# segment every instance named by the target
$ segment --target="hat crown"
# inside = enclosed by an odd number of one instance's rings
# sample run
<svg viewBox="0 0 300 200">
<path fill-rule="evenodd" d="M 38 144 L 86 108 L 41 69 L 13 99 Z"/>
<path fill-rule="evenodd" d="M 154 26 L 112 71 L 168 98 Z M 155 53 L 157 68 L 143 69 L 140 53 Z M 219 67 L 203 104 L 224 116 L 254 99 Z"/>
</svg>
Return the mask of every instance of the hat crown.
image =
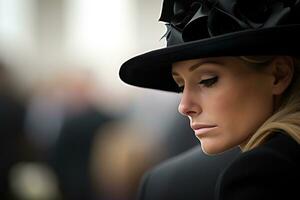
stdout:
<svg viewBox="0 0 300 200">
<path fill-rule="evenodd" d="M 164 0 L 160 21 L 166 22 L 167 30 L 166 34 L 162 37 L 166 37 L 167 42 L 167 46 L 170 46 L 191 41 L 208 38 L 229 33 L 251 29 L 259 29 L 291 24 L 300 24 L 300 0 Z"/>
</svg>

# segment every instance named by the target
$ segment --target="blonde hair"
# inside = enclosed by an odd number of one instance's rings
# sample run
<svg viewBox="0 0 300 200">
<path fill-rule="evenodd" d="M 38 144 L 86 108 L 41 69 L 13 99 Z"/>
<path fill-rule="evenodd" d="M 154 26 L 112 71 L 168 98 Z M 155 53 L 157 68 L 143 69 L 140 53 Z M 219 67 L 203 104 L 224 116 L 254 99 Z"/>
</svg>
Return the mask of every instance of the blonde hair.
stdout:
<svg viewBox="0 0 300 200">
<path fill-rule="evenodd" d="M 300 59 L 297 57 L 292 57 L 294 61 L 294 74 L 293 79 L 289 87 L 283 95 L 282 101 L 280 106 L 274 113 L 274 114 L 267 119 L 250 138 L 247 143 L 242 149 L 242 151 L 247 151 L 252 149 L 258 146 L 266 141 L 270 136 L 276 132 L 280 132 L 284 134 L 287 134 L 300 144 L 300 74 Z M 274 56 L 241 56 L 240 58 L 245 61 L 258 67 L 262 67 L 273 60 Z"/>
</svg>

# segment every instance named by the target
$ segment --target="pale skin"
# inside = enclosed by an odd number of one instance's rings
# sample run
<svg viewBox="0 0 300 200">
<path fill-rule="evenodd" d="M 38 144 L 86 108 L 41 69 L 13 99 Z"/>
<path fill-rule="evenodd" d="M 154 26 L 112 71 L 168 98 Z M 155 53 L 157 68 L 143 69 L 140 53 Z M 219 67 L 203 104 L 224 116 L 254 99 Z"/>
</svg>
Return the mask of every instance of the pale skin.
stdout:
<svg viewBox="0 0 300 200">
<path fill-rule="evenodd" d="M 261 125 L 273 114 L 280 102 L 280 97 L 287 88 L 292 79 L 293 71 L 293 62 L 291 58 L 286 56 L 276 56 L 272 62 L 261 70 L 256 70 L 252 68 L 245 62 L 237 57 L 204 58 L 177 62 L 172 65 L 172 75 L 175 81 L 182 90 L 181 100 L 178 108 L 179 112 L 189 118 L 191 127 L 194 129 L 196 137 L 200 140 L 201 147 L 206 154 L 215 154 L 223 152 L 236 146 L 242 147 Z"/>
</svg>

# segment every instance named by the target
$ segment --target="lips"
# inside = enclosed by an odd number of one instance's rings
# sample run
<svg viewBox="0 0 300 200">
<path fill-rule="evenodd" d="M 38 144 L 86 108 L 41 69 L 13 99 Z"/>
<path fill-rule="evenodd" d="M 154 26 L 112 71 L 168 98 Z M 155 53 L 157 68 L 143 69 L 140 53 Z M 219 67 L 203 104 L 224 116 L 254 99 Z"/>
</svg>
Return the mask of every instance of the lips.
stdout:
<svg viewBox="0 0 300 200">
<path fill-rule="evenodd" d="M 196 136 L 202 136 L 209 132 L 210 131 L 218 127 L 215 125 L 199 124 L 192 124 L 191 126 L 194 131 Z"/>
<path fill-rule="evenodd" d="M 192 124 L 191 127 L 194 131 L 205 128 L 211 128 L 216 127 L 216 125 L 212 125 L 200 124 Z"/>
</svg>

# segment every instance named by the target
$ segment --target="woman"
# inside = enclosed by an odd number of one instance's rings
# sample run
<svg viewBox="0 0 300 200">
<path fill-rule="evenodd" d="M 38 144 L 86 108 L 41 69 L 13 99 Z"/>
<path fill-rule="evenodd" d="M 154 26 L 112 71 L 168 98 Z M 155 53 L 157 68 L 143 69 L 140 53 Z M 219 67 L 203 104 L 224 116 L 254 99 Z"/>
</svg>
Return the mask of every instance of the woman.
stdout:
<svg viewBox="0 0 300 200">
<path fill-rule="evenodd" d="M 218 0 L 212 1 L 164 0 L 161 20 L 167 22 L 167 48 L 161 49 L 144 54 L 131 59 L 122 65 L 120 72 L 121 79 L 127 83 L 138 86 L 175 92 L 183 92 L 179 106 L 179 112 L 188 117 L 196 136 L 200 141 L 203 151 L 209 154 L 218 154 L 239 145 L 243 153 L 226 168 L 220 176 L 216 188 L 216 199 L 288 199 L 297 195 L 298 183 L 300 176 L 299 168 L 300 148 L 300 63 L 298 58 L 300 47 L 298 36 L 300 32 L 300 0 Z"/>
</svg>

